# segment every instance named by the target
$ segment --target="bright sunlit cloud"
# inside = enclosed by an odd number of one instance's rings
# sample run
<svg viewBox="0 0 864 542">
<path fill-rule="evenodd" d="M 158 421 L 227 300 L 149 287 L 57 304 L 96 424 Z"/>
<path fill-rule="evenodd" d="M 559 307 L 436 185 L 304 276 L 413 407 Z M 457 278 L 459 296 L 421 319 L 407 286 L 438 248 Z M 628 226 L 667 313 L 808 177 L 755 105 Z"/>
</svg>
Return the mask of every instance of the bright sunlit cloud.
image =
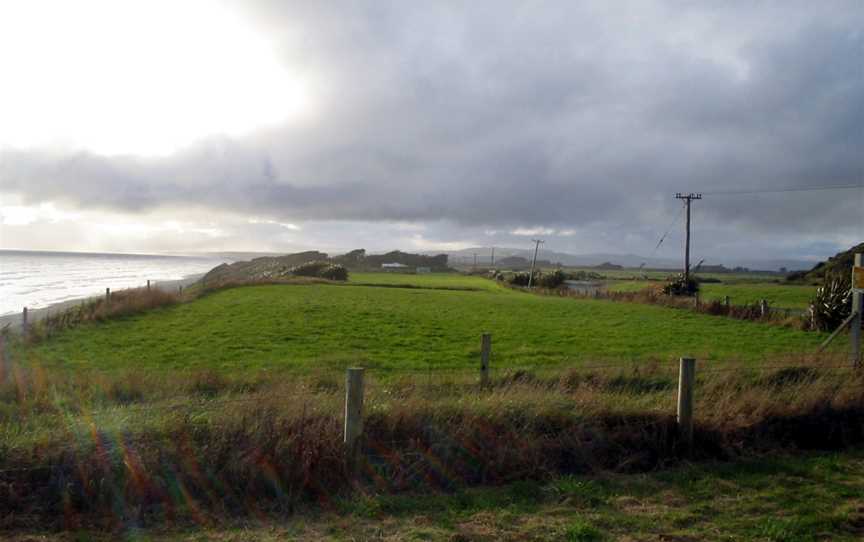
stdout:
<svg viewBox="0 0 864 542">
<path fill-rule="evenodd" d="M 198 0 L 137 2 L 122 0 L 29 0 L 0 2 L 0 62 L 3 83 L 0 88 L 0 147 L 31 148 L 41 146 L 82 149 L 102 154 L 160 155 L 170 153 L 205 137 L 217 135 L 239 136 L 261 127 L 295 118 L 309 109 L 308 81 L 279 63 L 272 44 L 237 15 L 211 1 Z"/>
<path fill-rule="evenodd" d="M 37 205 L 23 205 L 17 204 L 9 205 L 0 205 L 0 225 L 17 226 L 25 226 L 40 221 L 54 223 L 69 220 L 75 220 L 79 215 L 76 213 L 58 209 L 53 202 L 44 202 Z M 18 203 L 17 198 L 10 198 L 4 194 L 4 199 L 10 199 L 14 200 Z"/>
<path fill-rule="evenodd" d="M 248 223 L 254 225 L 261 224 L 276 225 L 280 227 L 294 231 L 298 231 L 301 230 L 301 227 L 295 224 L 291 223 L 281 222 L 268 219 L 263 219 L 255 217 L 248 219 Z"/>
</svg>

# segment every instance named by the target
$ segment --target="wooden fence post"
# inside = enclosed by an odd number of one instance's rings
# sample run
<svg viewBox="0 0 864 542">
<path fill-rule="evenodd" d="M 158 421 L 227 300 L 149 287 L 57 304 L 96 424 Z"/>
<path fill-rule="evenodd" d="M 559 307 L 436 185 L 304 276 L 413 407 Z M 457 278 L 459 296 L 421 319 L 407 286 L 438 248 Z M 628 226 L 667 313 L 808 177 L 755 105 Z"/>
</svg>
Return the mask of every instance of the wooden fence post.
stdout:
<svg viewBox="0 0 864 542">
<path fill-rule="evenodd" d="M 106 288 L 105 299 L 106 305 L 109 309 L 110 307 L 110 301 L 111 295 L 110 288 Z"/>
<path fill-rule="evenodd" d="M 489 382 L 489 365 L 491 353 L 491 333 L 483 333 L 481 336 L 481 355 L 480 378 L 480 382 L 483 387 L 488 386 Z"/>
<path fill-rule="evenodd" d="M 765 318 L 769 316 L 769 308 L 768 303 L 766 299 L 761 299 L 759 304 L 760 308 L 760 314 L 762 318 Z"/>
<path fill-rule="evenodd" d="M 23 340 L 26 342 L 28 338 L 29 331 L 28 312 L 28 308 L 24 306 L 22 313 L 22 323 L 21 327 Z"/>
<path fill-rule="evenodd" d="M 852 363 L 855 368 L 860 368 L 862 364 L 862 320 L 864 320 L 864 293 L 853 293 L 852 308 L 852 312 L 857 314 L 850 324 L 851 358 Z M 854 258 L 854 265 L 858 267 L 864 266 L 864 255 L 857 253 Z"/>
<path fill-rule="evenodd" d="M 680 433 L 688 448 L 692 447 L 693 439 L 693 400 L 695 377 L 695 358 L 680 358 L 679 381 L 677 411 L 677 421 Z"/>
<path fill-rule="evenodd" d="M 147 281 L 147 290 L 150 291 L 151 289 L 151 282 L 149 278 Z"/>
<path fill-rule="evenodd" d="M 362 417 L 364 388 L 364 368 L 348 368 L 346 374 L 345 418 L 344 433 L 344 442 L 346 449 L 347 466 L 350 472 L 355 471 L 360 448 L 360 441 L 363 429 L 363 421 Z"/>
</svg>

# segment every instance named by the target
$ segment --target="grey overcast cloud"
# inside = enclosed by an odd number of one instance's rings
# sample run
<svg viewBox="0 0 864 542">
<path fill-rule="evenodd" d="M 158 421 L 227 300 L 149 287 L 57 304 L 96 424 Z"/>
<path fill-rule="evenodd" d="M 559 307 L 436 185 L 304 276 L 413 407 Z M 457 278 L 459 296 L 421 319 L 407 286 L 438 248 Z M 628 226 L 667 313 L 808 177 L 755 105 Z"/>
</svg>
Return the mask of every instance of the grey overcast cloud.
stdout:
<svg viewBox="0 0 864 542">
<path fill-rule="evenodd" d="M 774 192 L 763 190 L 864 185 L 864 4 L 859 0 L 750 2 L 619 1 L 323 2 L 293 1 L 2 1 L 0 13 L 0 248 L 141 252 L 347 250 L 453 250 L 475 246 L 528 247 L 532 237 L 543 237 L 547 249 L 575 254 L 596 252 L 649 255 L 681 208 L 674 192 L 705 192 L 704 199 L 693 204 L 694 258 L 716 262 L 748 258 L 819 259 L 864 240 L 864 188 Z M 655 256 L 678 259 L 681 237 L 677 228 Z"/>
</svg>

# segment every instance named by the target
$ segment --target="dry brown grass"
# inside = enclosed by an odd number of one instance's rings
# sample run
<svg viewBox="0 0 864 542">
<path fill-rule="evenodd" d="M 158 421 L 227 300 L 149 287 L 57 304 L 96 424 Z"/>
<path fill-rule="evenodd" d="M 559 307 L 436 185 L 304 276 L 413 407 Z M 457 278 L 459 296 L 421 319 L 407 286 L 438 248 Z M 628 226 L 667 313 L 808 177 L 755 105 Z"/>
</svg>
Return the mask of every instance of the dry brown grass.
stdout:
<svg viewBox="0 0 864 542">
<path fill-rule="evenodd" d="M 50 520 L 66 528 L 87 524 L 110 528 L 113 522 L 154 522 L 219 515 L 254 515 L 287 510 L 302 502 L 332 508 L 337 496 L 353 491 L 395 492 L 413 489 L 448 490 L 468 484 L 490 484 L 601 470 L 646 471 L 689 459 L 720 459 L 801 449 L 837 449 L 864 441 L 864 373 L 838 367 L 838 359 L 782 359 L 763 369 L 731 365 L 698 368 L 695 445 L 691 453 L 680 442 L 675 421 L 676 368 L 657 364 L 609 368 L 579 368 L 557 373 L 517 372 L 498 374 L 488 388 L 480 389 L 474 374 L 407 375 L 378 378 L 370 373 L 366 398 L 364 443 L 359 480 L 349 476 L 341 443 L 343 392 L 341 375 L 326 373 L 308 376 L 265 374 L 234 377 L 212 372 L 153 375 L 135 371 L 118 374 L 69 374 L 62 371 L 4 366 L 0 383 L 0 509 L 4 510 L 2 527 Z"/>
<path fill-rule="evenodd" d="M 53 315 L 48 316 L 31 326 L 27 339 L 31 342 L 38 342 L 67 329 L 89 322 L 95 322 L 142 313 L 157 308 L 178 304 L 182 298 L 180 294 L 169 292 L 156 288 L 134 288 L 112 292 L 109 300 L 101 298 L 84 301 L 79 305 L 67 309 Z"/>
</svg>

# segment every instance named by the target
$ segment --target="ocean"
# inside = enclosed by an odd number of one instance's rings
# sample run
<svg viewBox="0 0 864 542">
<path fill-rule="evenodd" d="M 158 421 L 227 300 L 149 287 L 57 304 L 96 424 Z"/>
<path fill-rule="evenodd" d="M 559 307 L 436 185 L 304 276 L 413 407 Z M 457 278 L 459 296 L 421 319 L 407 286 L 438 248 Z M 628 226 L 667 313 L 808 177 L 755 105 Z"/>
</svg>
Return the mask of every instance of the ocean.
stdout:
<svg viewBox="0 0 864 542">
<path fill-rule="evenodd" d="M 115 290 L 146 285 L 148 279 L 154 282 L 176 280 L 204 273 L 227 260 L 210 257 L 194 257 L 30 251 L 0 250 L 0 316 L 20 313 L 24 307 L 35 309 L 47 307 L 56 303 L 103 294 L 107 286 Z"/>
</svg>

